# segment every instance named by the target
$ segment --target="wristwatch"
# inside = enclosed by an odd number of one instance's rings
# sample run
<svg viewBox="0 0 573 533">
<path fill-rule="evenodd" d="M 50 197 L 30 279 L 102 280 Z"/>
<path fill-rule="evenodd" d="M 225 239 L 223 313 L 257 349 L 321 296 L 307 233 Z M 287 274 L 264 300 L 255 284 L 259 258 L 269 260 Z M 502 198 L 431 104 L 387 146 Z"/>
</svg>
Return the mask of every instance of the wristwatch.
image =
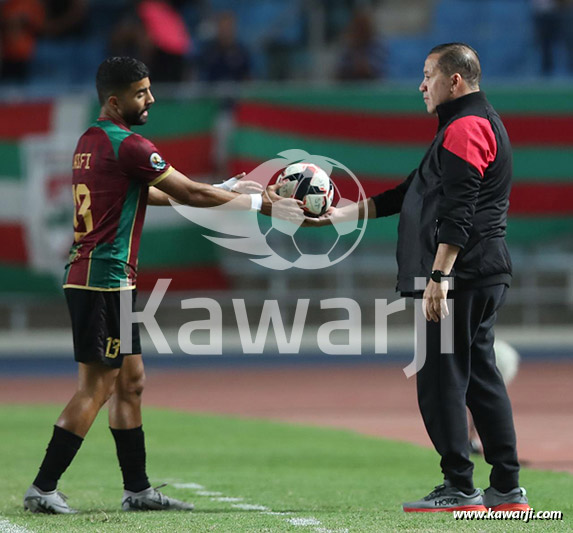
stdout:
<svg viewBox="0 0 573 533">
<path fill-rule="evenodd" d="M 447 277 L 447 276 L 443 271 L 439 270 L 433 270 L 430 275 L 430 279 L 437 283 L 441 283 L 443 277 Z"/>
</svg>

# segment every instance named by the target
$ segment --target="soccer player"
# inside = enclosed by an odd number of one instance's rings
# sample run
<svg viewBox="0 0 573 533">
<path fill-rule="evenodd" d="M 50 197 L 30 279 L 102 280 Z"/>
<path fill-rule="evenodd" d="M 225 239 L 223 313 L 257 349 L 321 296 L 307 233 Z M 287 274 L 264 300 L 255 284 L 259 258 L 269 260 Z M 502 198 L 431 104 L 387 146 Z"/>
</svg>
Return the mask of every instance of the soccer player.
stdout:
<svg viewBox="0 0 573 533">
<path fill-rule="evenodd" d="M 439 455 L 444 481 L 422 499 L 402 504 L 405 512 L 420 512 L 465 510 L 529 510 L 525 490 L 519 486 L 519 470 L 512 410 L 503 379 L 496 367 L 493 328 L 511 279 L 511 262 L 505 239 L 512 170 L 512 150 L 504 125 L 480 88 L 481 68 L 477 52 L 465 43 L 449 43 L 434 47 L 426 58 L 420 90 L 428 113 L 438 116 L 437 133 L 417 169 L 399 186 L 367 200 L 369 218 L 400 214 L 397 251 L 398 269 L 398 290 L 404 295 L 422 299 L 427 321 L 425 362 L 417 374 L 418 403 L 428 433 Z M 491 465 L 490 486 L 483 495 L 473 484 L 473 464 L 469 457 L 466 404 L 470 409 L 483 445 L 485 459 Z M 449 313 L 445 302 L 448 297 L 454 301 L 453 324 L 454 354 L 441 354 L 441 320 Z M 363 202 L 334 210 L 320 220 L 307 220 L 304 225 L 319 225 L 344 220 L 353 214 L 364 217 L 367 211 Z M 420 278 L 424 281 L 422 290 L 415 284 Z M 449 286 L 447 278 L 454 278 L 454 287 Z"/>
<path fill-rule="evenodd" d="M 75 355 L 79 372 L 77 390 L 57 420 L 40 471 L 24 496 L 24 507 L 34 512 L 60 514 L 75 513 L 57 489 L 58 480 L 73 460 L 101 407 L 109 400 L 109 426 L 115 442 L 124 485 L 122 509 L 126 511 L 147 510 L 192 510 L 192 505 L 166 496 L 150 486 L 146 471 L 146 454 L 142 427 L 141 400 L 145 377 L 140 345 L 138 323 L 132 327 L 132 353 L 123 353 L 120 344 L 120 291 L 130 291 L 135 304 L 137 258 L 146 205 L 171 205 L 169 199 L 196 207 L 218 206 L 233 200 L 237 209 L 257 209 L 270 216 L 273 201 L 279 200 L 274 186 L 253 194 L 238 194 L 222 188 L 192 181 L 171 166 L 150 141 L 130 130 L 132 126 L 147 123 L 149 109 L 154 102 L 147 67 L 139 61 L 128 57 L 114 57 L 103 61 L 97 72 L 96 85 L 101 108 L 100 118 L 80 137 L 73 158 L 74 240 L 65 273 L 64 290 L 71 317 Z M 301 215 L 300 202 L 289 200 L 289 206 L 282 201 L 282 217 Z"/>
</svg>

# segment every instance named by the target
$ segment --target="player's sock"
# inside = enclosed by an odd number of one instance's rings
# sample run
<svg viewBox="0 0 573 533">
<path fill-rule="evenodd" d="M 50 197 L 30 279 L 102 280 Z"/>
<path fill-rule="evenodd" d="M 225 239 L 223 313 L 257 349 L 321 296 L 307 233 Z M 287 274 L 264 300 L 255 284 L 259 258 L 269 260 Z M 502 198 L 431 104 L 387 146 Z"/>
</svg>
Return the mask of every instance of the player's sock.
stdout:
<svg viewBox="0 0 573 533">
<path fill-rule="evenodd" d="M 138 492 L 147 489 L 150 485 L 146 472 L 146 455 L 145 448 L 144 433 L 141 425 L 139 427 L 127 430 L 110 428 L 115 440 L 118 458 L 123 477 L 124 489 L 133 492 Z"/>
<path fill-rule="evenodd" d="M 84 439 L 75 434 L 55 425 L 52 437 L 47 448 L 45 457 L 40 467 L 39 473 L 33 483 L 37 487 L 44 492 L 48 492 L 56 489 L 58 480 L 67 468 L 74 458 Z"/>
</svg>

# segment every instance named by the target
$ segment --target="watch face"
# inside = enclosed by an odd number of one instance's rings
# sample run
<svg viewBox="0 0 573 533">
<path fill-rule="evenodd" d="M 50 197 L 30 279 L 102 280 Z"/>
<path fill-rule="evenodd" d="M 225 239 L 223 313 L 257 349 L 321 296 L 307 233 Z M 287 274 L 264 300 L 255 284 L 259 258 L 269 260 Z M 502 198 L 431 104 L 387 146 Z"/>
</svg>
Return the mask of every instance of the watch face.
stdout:
<svg viewBox="0 0 573 533">
<path fill-rule="evenodd" d="M 432 280 L 440 284 L 443 274 L 441 271 L 437 270 L 432 272 L 430 277 L 431 277 Z"/>
</svg>

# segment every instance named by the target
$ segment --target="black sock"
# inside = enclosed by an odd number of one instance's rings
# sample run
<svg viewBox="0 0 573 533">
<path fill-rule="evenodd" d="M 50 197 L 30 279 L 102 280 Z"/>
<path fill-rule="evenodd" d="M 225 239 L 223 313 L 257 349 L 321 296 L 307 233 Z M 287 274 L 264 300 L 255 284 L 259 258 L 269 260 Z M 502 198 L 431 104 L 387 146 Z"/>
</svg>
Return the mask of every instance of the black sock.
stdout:
<svg viewBox="0 0 573 533">
<path fill-rule="evenodd" d="M 51 491 L 56 489 L 58 480 L 73 460 L 83 441 L 83 438 L 58 426 L 54 426 L 53 435 L 47 448 L 45 457 L 40 467 L 40 470 L 33 484 L 41 490 L 46 492 Z"/>
<path fill-rule="evenodd" d="M 110 428 L 115 440 L 118 458 L 123 477 L 124 489 L 133 492 L 138 492 L 151 487 L 146 474 L 146 455 L 145 448 L 144 433 L 141 425 L 139 427 L 127 430 Z"/>
</svg>

